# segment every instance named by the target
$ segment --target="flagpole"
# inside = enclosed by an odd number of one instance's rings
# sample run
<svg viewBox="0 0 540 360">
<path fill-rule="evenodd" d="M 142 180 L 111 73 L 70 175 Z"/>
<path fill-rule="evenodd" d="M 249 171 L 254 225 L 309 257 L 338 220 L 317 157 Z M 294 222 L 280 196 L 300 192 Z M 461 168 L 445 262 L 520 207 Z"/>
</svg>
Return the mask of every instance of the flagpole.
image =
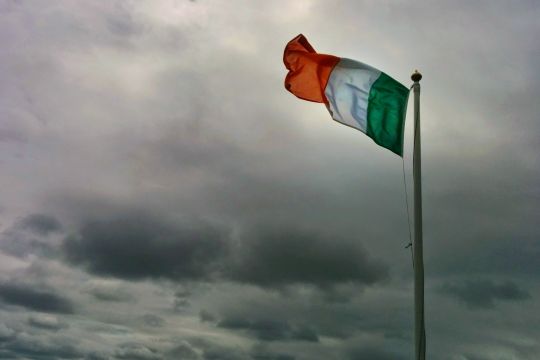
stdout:
<svg viewBox="0 0 540 360">
<path fill-rule="evenodd" d="M 421 142 L 420 119 L 420 86 L 419 82 L 423 76 L 416 70 L 411 77 L 413 81 L 414 103 L 414 139 L 413 162 L 414 194 L 414 240 L 413 253 L 414 275 L 414 282 L 415 324 L 415 360 L 425 360 L 426 345 L 424 313 L 424 274 L 423 251 L 422 222 L 422 200 L 421 177 Z"/>
</svg>

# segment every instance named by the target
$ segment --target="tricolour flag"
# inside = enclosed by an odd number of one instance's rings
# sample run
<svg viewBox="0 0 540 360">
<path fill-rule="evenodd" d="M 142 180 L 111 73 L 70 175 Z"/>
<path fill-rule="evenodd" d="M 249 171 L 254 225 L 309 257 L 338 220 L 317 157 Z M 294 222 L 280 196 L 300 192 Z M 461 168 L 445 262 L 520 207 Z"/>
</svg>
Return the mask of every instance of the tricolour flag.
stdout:
<svg viewBox="0 0 540 360">
<path fill-rule="evenodd" d="M 289 71 L 285 79 L 285 88 L 299 98 L 325 104 L 334 120 L 362 131 L 370 137 L 378 144 L 401 156 L 403 152 L 403 132 L 407 101 L 409 92 L 408 88 L 377 69 L 357 61 L 330 55 L 316 53 L 305 37 L 301 33 L 287 44 L 284 53 L 284 64 Z"/>
</svg>

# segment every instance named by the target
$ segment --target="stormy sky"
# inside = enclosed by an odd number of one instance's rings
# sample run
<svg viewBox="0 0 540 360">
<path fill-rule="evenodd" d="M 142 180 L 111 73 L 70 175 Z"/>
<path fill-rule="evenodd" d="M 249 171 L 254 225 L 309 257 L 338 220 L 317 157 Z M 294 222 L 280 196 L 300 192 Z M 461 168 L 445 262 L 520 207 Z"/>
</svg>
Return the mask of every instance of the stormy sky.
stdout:
<svg viewBox="0 0 540 360">
<path fill-rule="evenodd" d="M 540 42 L 540 5 L 535 1 L 322 1 L 312 0 L 284 1 L 30 1 L 0 0 L 0 353 L 1 359 L 168 360 L 364 360 L 412 359 L 413 351 L 413 278 L 401 159 L 359 132 L 334 122 L 323 105 L 298 100 L 284 89 L 283 45 L 302 32 L 317 51 L 359 60 L 375 66 L 409 87 L 412 70 L 422 71 L 422 126 L 427 353 L 432 360 L 530 360 L 540 354 L 540 140 Z M 410 103 L 405 142 L 404 164 L 410 200 L 412 188 L 412 107 Z"/>
</svg>

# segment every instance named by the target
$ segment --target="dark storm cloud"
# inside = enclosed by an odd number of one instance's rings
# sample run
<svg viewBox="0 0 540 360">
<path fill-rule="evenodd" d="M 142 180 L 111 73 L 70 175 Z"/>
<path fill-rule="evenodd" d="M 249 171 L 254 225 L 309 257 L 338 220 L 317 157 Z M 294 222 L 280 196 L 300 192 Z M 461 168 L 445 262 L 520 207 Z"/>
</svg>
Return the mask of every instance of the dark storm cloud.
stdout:
<svg viewBox="0 0 540 360">
<path fill-rule="evenodd" d="M 203 359 L 206 360 L 249 360 L 249 356 L 242 349 L 235 347 L 222 346 L 218 345 L 213 345 L 207 344 L 203 349 Z"/>
<path fill-rule="evenodd" d="M 0 343 L 2 343 L 12 339 L 16 336 L 16 331 L 2 323 L 0 323 Z"/>
<path fill-rule="evenodd" d="M 78 234 L 66 238 L 63 249 L 69 262 L 76 265 L 82 266 L 92 273 L 113 276 L 126 279 L 164 278 L 179 280 L 209 279 L 218 268 L 219 262 L 227 250 L 228 234 L 221 229 L 203 225 L 195 227 L 194 225 L 183 226 L 146 216 L 128 216 L 113 220 L 85 223 Z"/>
<path fill-rule="evenodd" d="M 492 274 L 500 276 L 511 274 L 518 276 L 540 276 L 540 268 L 537 264 L 537 260 L 540 256 L 540 242 L 536 239 L 526 235 L 522 236 L 509 235 L 502 238 L 500 234 L 494 234 L 492 229 L 486 229 L 483 238 L 469 238 L 470 234 L 465 237 L 470 243 L 448 245 L 452 250 L 453 256 L 449 257 L 436 253 L 432 257 L 429 262 L 430 267 L 434 273 L 443 274 L 451 274 L 465 276 L 472 273 L 479 274 Z M 454 235 L 459 236 L 461 231 L 449 229 Z M 525 228 L 515 230 L 515 231 L 531 232 Z M 464 207 L 469 206 L 465 202 Z"/>
<path fill-rule="evenodd" d="M 331 287 L 336 284 L 343 283 L 354 283 L 368 285 L 385 280 L 388 276 L 388 267 L 381 262 L 370 258 L 363 248 L 360 242 L 345 239 L 326 237 L 317 233 L 285 226 L 281 229 L 267 229 L 259 228 L 256 232 L 250 233 L 239 251 L 238 257 L 231 271 L 231 277 L 235 280 L 267 287 L 276 287 L 292 284 L 308 284 L 323 287 Z"/>
<path fill-rule="evenodd" d="M 488 358 L 484 356 L 480 356 L 472 354 L 467 354 L 466 357 L 467 360 L 488 360 Z"/>
<path fill-rule="evenodd" d="M 453 296 L 471 308 L 486 309 L 490 309 L 494 307 L 497 302 L 513 302 L 526 300 L 531 298 L 529 292 L 520 288 L 516 283 L 509 281 L 498 283 L 491 280 L 466 280 L 460 283 L 449 283 L 445 284 L 441 287 L 441 291 Z"/>
<path fill-rule="evenodd" d="M 84 291 L 89 294 L 96 299 L 101 301 L 112 302 L 130 302 L 135 301 L 134 296 L 126 290 L 120 287 L 99 285 L 95 285 L 88 290 Z"/>
<path fill-rule="evenodd" d="M 348 360 L 364 360 L 368 359 L 373 360 L 404 360 L 408 358 L 402 354 L 396 352 L 389 349 L 388 350 L 380 348 L 374 347 L 359 347 L 348 351 Z"/>
<path fill-rule="evenodd" d="M 61 223 L 55 218 L 49 215 L 43 214 L 32 214 L 22 219 L 20 225 L 23 229 L 27 229 L 37 234 L 42 235 L 46 235 L 52 232 L 58 231 L 62 229 Z"/>
<path fill-rule="evenodd" d="M 252 358 L 255 360 L 292 360 L 296 359 L 294 356 L 286 354 L 282 354 L 262 353 L 260 354 L 252 354 Z"/>
<path fill-rule="evenodd" d="M 47 339 L 29 335 L 24 333 L 20 333 L 11 341 L 2 345 L 2 348 L 9 357 L 14 359 L 27 358 L 48 360 L 67 359 L 79 359 L 84 357 L 84 353 L 78 350 L 74 344 L 72 339 L 62 338 Z"/>
<path fill-rule="evenodd" d="M 409 328 L 413 313 L 409 303 L 411 299 L 395 292 L 381 292 L 376 296 L 382 285 L 368 290 L 356 287 L 355 296 L 351 296 L 347 302 L 337 303 L 327 301 L 316 288 L 303 287 L 297 293 L 277 291 L 264 291 L 258 295 L 250 293 L 238 298 L 238 305 L 234 304 L 213 311 L 218 319 L 216 326 L 229 329 L 240 335 L 244 334 L 257 339 L 271 339 L 304 344 L 306 346 L 315 346 L 323 343 L 326 338 L 339 343 L 347 341 L 358 334 L 375 334 L 379 337 L 384 337 L 390 343 L 408 344 L 411 340 Z M 365 301 L 365 293 L 370 293 L 371 301 Z M 214 325 L 213 321 L 207 325 Z"/>
<path fill-rule="evenodd" d="M 317 334 L 311 329 L 304 327 L 293 327 L 288 323 L 289 322 L 271 319 L 258 319 L 254 320 L 235 317 L 237 318 L 228 318 L 221 320 L 218 324 L 219 327 L 235 330 L 241 330 L 246 331 L 256 337 L 257 339 L 267 341 L 274 341 L 293 340 L 313 342 L 318 342 L 319 340 Z"/>
<path fill-rule="evenodd" d="M 217 317 L 212 313 L 207 310 L 203 309 L 199 312 L 199 318 L 201 322 L 207 322 L 212 323 L 216 321 L 217 319 Z"/>
<path fill-rule="evenodd" d="M 74 310 L 73 305 L 68 299 L 54 292 L 37 288 L 37 286 L 24 285 L 5 282 L 6 283 L 0 283 L 0 298 L 4 303 L 12 305 L 21 306 L 31 310 L 53 313 L 66 314 L 73 313 Z"/>
<path fill-rule="evenodd" d="M 191 342 L 190 348 L 194 347 L 201 351 L 203 360 L 295 360 L 296 356 L 288 354 L 283 351 L 268 348 L 265 344 L 257 343 L 250 349 L 243 349 L 233 346 L 226 346 L 210 342 L 208 340 L 199 338 L 200 339 L 193 339 Z M 193 359 L 202 359 L 199 357 L 193 357 Z M 192 359 L 188 357 L 187 359 Z"/>
<path fill-rule="evenodd" d="M 295 356 L 281 352 L 277 351 L 270 350 L 265 344 L 257 344 L 250 350 L 250 355 L 253 360 L 295 360 L 296 358 Z"/>
<path fill-rule="evenodd" d="M 163 278 L 178 281 L 192 280 L 203 281 L 228 280 L 270 288 L 279 288 L 297 284 L 312 285 L 331 292 L 336 284 L 352 283 L 362 285 L 371 285 L 388 279 L 388 266 L 370 257 L 359 242 L 354 240 L 327 237 L 323 235 L 289 226 L 260 227 L 232 239 L 226 229 L 205 223 L 177 224 L 151 216 L 139 215 L 121 215 L 109 220 L 85 222 L 78 233 L 65 238 L 62 248 L 69 263 L 83 267 L 92 273 L 128 279 Z M 182 309 L 189 305 L 189 294 L 181 291 L 175 294 L 175 308 Z M 101 300 L 117 298 L 115 294 L 104 293 L 101 289 L 93 289 L 90 294 Z"/>
</svg>

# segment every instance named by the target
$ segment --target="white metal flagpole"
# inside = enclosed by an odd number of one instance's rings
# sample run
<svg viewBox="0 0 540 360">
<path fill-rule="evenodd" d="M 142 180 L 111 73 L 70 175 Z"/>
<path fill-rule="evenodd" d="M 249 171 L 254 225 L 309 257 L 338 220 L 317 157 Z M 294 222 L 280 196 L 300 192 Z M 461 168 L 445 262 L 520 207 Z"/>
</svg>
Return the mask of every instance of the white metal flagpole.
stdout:
<svg viewBox="0 0 540 360">
<path fill-rule="evenodd" d="M 415 324 L 415 360 L 425 360 L 426 345 L 424 311 L 424 275 L 423 252 L 422 223 L 422 200 L 421 177 L 421 142 L 420 119 L 420 86 L 419 82 L 423 77 L 417 70 L 412 74 L 414 97 L 414 139 L 413 162 L 414 194 L 414 240 L 413 253 L 414 275 L 414 282 Z"/>
</svg>

